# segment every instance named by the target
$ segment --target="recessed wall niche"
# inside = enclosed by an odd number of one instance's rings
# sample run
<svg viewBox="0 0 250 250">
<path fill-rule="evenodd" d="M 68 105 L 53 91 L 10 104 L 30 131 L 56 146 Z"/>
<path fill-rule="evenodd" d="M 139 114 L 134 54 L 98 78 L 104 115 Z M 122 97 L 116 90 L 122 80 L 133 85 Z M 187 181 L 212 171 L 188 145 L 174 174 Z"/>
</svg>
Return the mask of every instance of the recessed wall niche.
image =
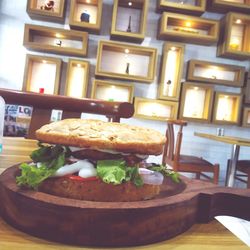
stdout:
<svg viewBox="0 0 250 250">
<path fill-rule="evenodd" d="M 133 102 L 134 88 L 133 84 L 108 81 L 99 80 L 95 79 L 92 85 L 92 89 L 91 98 L 93 99 L 97 99 L 109 101 L 124 102 Z"/>
<path fill-rule="evenodd" d="M 111 30 L 111 39 L 119 39 L 129 41 L 137 42 L 141 42 L 144 40 L 146 28 L 147 20 L 148 4 L 148 0 L 114 0 L 113 6 L 113 10 Z"/>
<path fill-rule="evenodd" d="M 87 61 L 78 60 L 74 59 L 69 59 L 67 70 L 66 84 L 65 95 L 68 96 L 78 98 L 82 98 L 86 97 L 87 88 L 88 84 L 89 70 L 89 62 Z"/>
<path fill-rule="evenodd" d="M 134 100 L 134 104 L 135 110 L 134 117 L 153 120 L 166 121 L 166 119 L 175 119 L 177 118 L 178 106 L 178 102 L 168 101 L 158 100 L 145 98 L 135 97 Z"/>
<path fill-rule="evenodd" d="M 174 41 L 191 43 L 205 45 L 210 45 L 214 44 L 218 41 L 219 29 L 219 21 L 216 20 L 197 17 L 186 15 L 171 13 L 167 12 L 163 12 L 163 13 L 159 21 L 159 28 L 158 39 L 164 39 Z"/>
<path fill-rule="evenodd" d="M 187 1 L 169 0 L 157 0 L 158 4 L 157 7 L 158 11 L 167 11 L 180 13 L 185 14 L 196 15 L 200 16 L 201 15 L 205 12 L 206 6 L 206 0 L 191 0 Z"/>
<path fill-rule="evenodd" d="M 226 85 L 234 87 L 241 87 L 244 85 L 245 71 L 245 67 L 241 66 L 224 64 L 205 61 L 199 60 L 191 60 L 188 62 L 187 79 L 188 80 L 193 81 L 204 82 L 222 85 Z"/>
<path fill-rule="evenodd" d="M 249 127 L 250 129 L 250 107 L 244 107 L 243 112 L 243 117 L 242 126 L 245 127 Z"/>
<path fill-rule="evenodd" d="M 36 92 L 38 93 L 53 94 L 57 95 L 59 92 L 59 87 L 61 68 L 62 62 L 59 58 L 47 57 L 27 54 L 26 58 L 26 62 L 24 74 L 23 85 L 22 91 L 27 91 Z"/>
<path fill-rule="evenodd" d="M 184 82 L 182 88 L 181 103 L 180 105 L 179 118 L 191 121 L 205 122 L 209 123 L 211 120 L 212 108 L 214 91 L 213 86 L 212 86 L 208 84 L 197 84 L 188 82 Z"/>
<path fill-rule="evenodd" d="M 184 56 L 185 46 L 184 44 L 169 42 L 164 43 L 162 59 L 161 68 L 160 83 L 158 91 L 158 98 L 161 99 L 171 100 L 178 101 L 179 99 L 181 81 L 183 66 L 183 60 Z"/>
<path fill-rule="evenodd" d="M 57 22 L 62 23 L 64 22 L 65 12 L 65 0 L 56 0 L 52 1 L 42 0 L 28 0 L 27 3 L 26 10 L 29 16 L 33 19 L 37 19 L 45 21 Z"/>
<path fill-rule="evenodd" d="M 153 82 L 155 75 L 156 62 L 157 56 L 157 49 L 148 47 L 131 45 L 131 44 L 117 42 L 105 41 L 99 41 L 98 49 L 97 54 L 97 61 L 95 73 L 96 76 L 109 78 L 120 79 L 133 80 L 141 82 Z"/>
<path fill-rule="evenodd" d="M 28 49 L 36 51 L 67 55 L 72 56 L 78 56 L 82 57 L 86 56 L 87 52 L 88 44 L 88 33 L 79 31 L 61 29 L 29 24 L 25 24 L 24 37 L 23 45 Z"/>
<path fill-rule="evenodd" d="M 217 48 L 217 55 L 222 57 L 240 60 L 245 60 L 250 59 L 250 16 L 242 14 L 230 12 L 221 20 L 221 32 L 222 32 L 218 47 Z"/>
<path fill-rule="evenodd" d="M 234 125 L 238 125 L 240 123 L 240 119 L 242 100 L 242 96 L 239 94 L 223 92 L 216 92 L 215 97 L 213 112 L 213 123 L 222 124 Z"/>
<path fill-rule="evenodd" d="M 90 32 L 97 33 L 101 32 L 100 31 L 102 14 L 103 1 L 101 0 L 71 0 L 70 3 L 70 7 L 69 24 L 71 28 L 75 29 L 86 30 Z"/>
</svg>

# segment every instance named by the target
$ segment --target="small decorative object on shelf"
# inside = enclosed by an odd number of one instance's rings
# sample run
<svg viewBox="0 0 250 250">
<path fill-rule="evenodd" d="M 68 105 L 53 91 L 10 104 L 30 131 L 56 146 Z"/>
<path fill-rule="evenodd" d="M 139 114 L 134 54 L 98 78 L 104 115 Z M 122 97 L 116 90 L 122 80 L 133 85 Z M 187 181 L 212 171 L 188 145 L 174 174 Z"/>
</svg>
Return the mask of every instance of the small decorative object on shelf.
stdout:
<svg viewBox="0 0 250 250">
<path fill-rule="evenodd" d="M 126 74 L 129 74 L 129 70 L 130 64 L 131 63 L 127 62 L 126 67 L 126 72 L 125 70 Z"/>
<path fill-rule="evenodd" d="M 200 16 L 205 12 L 206 6 L 206 0 L 191 1 L 183 0 L 185 1 L 175 0 L 170 1 L 168 0 L 158 0 L 157 10 L 160 12 L 165 11 L 179 13 L 185 14 L 196 15 Z"/>
<path fill-rule="evenodd" d="M 158 36 L 159 39 L 163 39 L 190 43 L 206 45 L 212 45 L 218 41 L 219 27 L 219 21 L 215 20 L 179 14 L 166 12 L 163 12 L 162 16 L 161 16 L 159 24 L 160 26 Z"/>
<path fill-rule="evenodd" d="M 211 122 L 212 108 L 214 91 L 212 86 L 208 84 L 197 84 L 199 83 L 184 82 L 182 88 L 181 101 L 179 114 L 179 118 L 182 119 L 190 121 L 205 122 Z"/>
<path fill-rule="evenodd" d="M 183 59 L 184 55 L 185 45 L 179 43 L 167 42 L 164 45 L 163 49 L 163 53 L 161 67 L 160 83 L 158 91 L 158 98 L 161 99 L 177 101 L 179 100 L 180 88 L 181 80 L 183 65 Z"/>
<path fill-rule="evenodd" d="M 141 43 L 145 37 L 147 20 L 148 6 L 149 0 L 136 0 L 130 1 L 118 0 L 114 0 L 113 9 L 112 19 L 111 32 L 111 39 L 124 40 L 130 42 L 134 42 Z"/>
<path fill-rule="evenodd" d="M 131 32 L 131 18 L 133 17 L 129 16 L 129 18 L 128 27 L 126 31 L 129 32 Z"/>
<path fill-rule="evenodd" d="M 61 69 L 62 62 L 59 58 L 39 56 L 35 55 L 29 55 L 29 53 L 26 57 L 26 62 L 24 75 L 23 82 L 23 86 L 22 91 L 29 91 L 38 93 L 43 94 L 52 94 L 57 95 L 59 92 L 59 88 Z"/>
<path fill-rule="evenodd" d="M 213 123 L 219 124 L 238 125 L 239 125 L 240 121 L 241 111 L 242 99 L 242 95 L 234 93 L 220 92 L 216 92 L 215 97 L 213 112 Z"/>
<path fill-rule="evenodd" d="M 187 80 L 201 82 L 218 84 L 219 85 L 225 85 L 235 87 L 243 87 L 244 83 L 245 73 L 245 67 L 236 65 L 223 64 L 219 63 L 205 61 L 199 60 L 191 60 L 188 62 L 187 79 Z"/>
<path fill-rule="evenodd" d="M 87 10 L 84 10 L 83 14 L 82 12 L 80 17 L 81 21 L 81 22 L 85 22 L 89 23 L 90 21 L 90 15 Z"/>
<path fill-rule="evenodd" d="M 134 80 L 140 82 L 152 82 L 155 77 L 156 64 L 157 54 L 157 49 L 148 47 L 131 45 L 131 44 L 109 41 L 99 41 L 98 49 L 97 54 L 97 62 L 95 71 L 95 75 L 101 77 L 112 78 L 117 79 Z"/>
<path fill-rule="evenodd" d="M 246 72 L 245 85 L 243 89 L 244 97 L 244 103 L 249 105 L 250 103 L 250 70 L 247 74 Z"/>
<path fill-rule="evenodd" d="M 166 121 L 166 119 L 176 119 L 177 117 L 178 106 L 178 102 L 167 101 L 151 99 L 136 97 L 134 99 L 134 104 L 135 110 L 134 117 L 139 118 L 154 120 Z"/>
<path fill-rule="evenodd" d="M 41 20 L 48 22 L 53 22 L 64 23 L 65 11 L 66 1 L 64 0 L 57 0 L 53 1 L 47 0 L 27 0 L 27 5 L 26 10 L 28 14 L 32 19 L 36 19 Z"/>
<path fill-rule="evenodd" d="M 39 88 L 39 93 L 42 94 L 44 94 L 44 88 L 39 87 L 41 88 Z"/>
<path fill-rule="evenodd" d="M 222 34 L 217 48 L 217 56 L 234 59 L 239 60 L 245 60 L 250 59 L 250 45 L 249 47 L 250 41 L 250 16 L 245 14 L 230 12 L 225 17 L 221 19 L 221 30 Z"/>
<path fill-rule="evenodd" d="M 62 41 L 58 39 L 55 40 L 55 45 L 60 46 L 58 47 L 62 46 Z"/>
<path fill-rule="evenodd" d="M 54 8 L 55 2 L 51 0 L 46 0 L 44 4 L 40 7 L 41 10 L 52 11 L 54 11 Z"/>
</svg>

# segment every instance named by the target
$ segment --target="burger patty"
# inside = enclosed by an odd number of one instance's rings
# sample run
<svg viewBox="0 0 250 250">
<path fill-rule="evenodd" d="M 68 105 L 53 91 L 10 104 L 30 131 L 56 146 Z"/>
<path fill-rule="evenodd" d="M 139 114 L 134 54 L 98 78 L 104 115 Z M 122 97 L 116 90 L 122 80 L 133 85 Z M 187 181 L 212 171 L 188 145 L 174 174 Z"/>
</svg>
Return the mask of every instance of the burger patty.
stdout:
<svg viewBox="0 0 250 250">
<path fill-rule="evenodd" d="M 146 200 L 154 198 L 160 193 L 160 185 L 151 185 L 145 184 L 141 187 L 136 187 L 133 183 L 129 182 L 123 183 L 119 185 L 106 184 L 99 179 L 94 181 L 82 181 L 72 180 L 65 176 L 66 177 L 52 178 L 47 179 L 39 186 L 38 190 L 46 193 L 67 198 L 77 199 L 82 200 L 108 202 L 116 202 L 133 201 Z"/>
<path fill-rule="evenodd" d="M 134 154 L 124 155 L 117 153 L 119 154 L 113 154 L 96 150 L 90 149 L 83 149 L 85 150 L 80 150 L 73 152 L 72 151 L 72 156 L 78 159 L 88 159 L 93 161 L 102 160 L 107 160 L 124 159 L 127 163 L 128 166 L 132 166 L 142 161 L 142 159 L 138 157 Z"/>
</svg>

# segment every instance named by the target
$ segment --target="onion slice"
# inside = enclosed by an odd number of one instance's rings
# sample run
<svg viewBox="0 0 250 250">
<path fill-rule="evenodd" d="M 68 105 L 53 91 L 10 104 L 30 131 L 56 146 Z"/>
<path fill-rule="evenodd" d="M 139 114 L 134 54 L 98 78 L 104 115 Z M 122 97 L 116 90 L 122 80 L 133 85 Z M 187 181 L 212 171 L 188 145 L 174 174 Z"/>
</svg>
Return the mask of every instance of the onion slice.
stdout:
<svg viewBox="0 0 250 250">
<path fill-rule="evenodd" d="M 155 185 L 161 185 L 163 183 L 164 177 L 160 172 L 158 172 L 146 169 L 147 168 L 139 168 L 139 173 L 143 180 L 144 184 Z"/>
</svg>

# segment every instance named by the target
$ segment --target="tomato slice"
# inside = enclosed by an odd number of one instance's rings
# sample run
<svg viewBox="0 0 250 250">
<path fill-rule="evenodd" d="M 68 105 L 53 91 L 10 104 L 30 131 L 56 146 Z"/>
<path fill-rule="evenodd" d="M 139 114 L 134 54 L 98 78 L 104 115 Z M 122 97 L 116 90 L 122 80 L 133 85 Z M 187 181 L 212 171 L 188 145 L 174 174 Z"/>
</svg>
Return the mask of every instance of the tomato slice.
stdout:
<svg viewBox="0 0 250 250">
<path fill-rule="evenodd" d="M 78 176 L 74 175 L 70 175 L 69 178 L 69 179 L 79 181 L 94 181 L 98 179 L 98 177 L 96 176 L 85 178 Z"/>
</svg>

